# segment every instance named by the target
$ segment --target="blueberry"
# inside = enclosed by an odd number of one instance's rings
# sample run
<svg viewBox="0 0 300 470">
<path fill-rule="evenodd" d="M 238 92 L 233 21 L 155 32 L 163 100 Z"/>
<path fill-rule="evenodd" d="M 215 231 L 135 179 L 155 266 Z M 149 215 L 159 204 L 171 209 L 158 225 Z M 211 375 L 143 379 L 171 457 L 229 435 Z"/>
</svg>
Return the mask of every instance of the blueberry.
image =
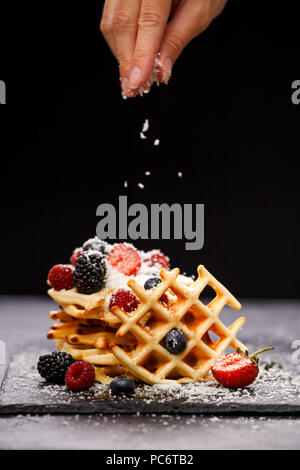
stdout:
<svg viewBox="0 0 300 470">
<path fill-rule="evenodd" d="M 125 376 L 120 376 L 115 379 L 111 382 L 110 387 L 111 395 L 117 396 L 122 395 L 130 395 L 134 393 L 135 389 L 135 385 L 132 379 L 129 378 Z"/>
<path fill-rule="evenodd" d="M 164 345 L 167 350 L 172 354 L 178 354 L 182 352 L 186 347 L 187 340 L 185 334 L 179 329 L 173 329 L 165 336 L 164 341 Z"/>
<path fill-rule="evenodd" d="M 160 283 L 161 283 L 161 278 L 157 277 L 151 277 L 145 282 L 144 287 L 146 290 L 150 290 L 155 287 Z"/>
</svg>

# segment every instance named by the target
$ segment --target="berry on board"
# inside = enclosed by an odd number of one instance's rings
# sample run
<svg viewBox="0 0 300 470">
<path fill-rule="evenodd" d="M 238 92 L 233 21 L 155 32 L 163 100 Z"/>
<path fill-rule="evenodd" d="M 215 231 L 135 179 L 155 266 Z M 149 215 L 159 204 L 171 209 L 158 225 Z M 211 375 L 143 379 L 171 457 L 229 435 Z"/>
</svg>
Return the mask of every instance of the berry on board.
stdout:
<svg viewBox="0 0 300 470">
<path fill-rule="evenodd" d="M 69 290 L 74 287 L 74 280 L 73 276 L 74 272 L 74 266 L 70 265 L 56 264 L 58 265 L 53 266 L 49 272 L 48 277 L 49 282 L 52 288 L 56 290 L 60 290 L 64 289 Z"/>
<path fill-rule="evenodd" d="M 95 380 L 95 370 L 93 365 L 88 362 L 82 361 L 76 361 L 69 367 L 66 373 L 65 380 L 66 385 L 73 391 L 77 391 L 90 388 L 94 384 Z"/>
<path fill-rule="evenodd" d="M 71 355 L 64 352 L 55 351 L 50 354 L 47 354 L 39 357 L 37 368 L 39 373 L 47 382 L 59 384 L 64 384 L 66 372 L 71 364 L 73 364 L 74 360 Z"/>
<path fill-rule="evenodd" d="M 272 346 L 258 351 L 250 356 L 246 353 L 238 351 L 234 353 L 227 354 L 216 360 L 211 368 L 212 373 L 216 380 L 225 387 L 234 388 L 238 388 L 248 386 L 254 382 L 259 372 L 257 355 L 265 351 L 274 349 Z"/>
<path fill-rule="evenodd" d="M 120 376 L 113 380 L 110 385 L 110 389 L 111 395 L 115 396 L 124 395 L 130 395 L 134 393 L 135 389 L 135 385 L 133 381 L 133 380 L 128 377 L 124 376 Z"/>
</svg>

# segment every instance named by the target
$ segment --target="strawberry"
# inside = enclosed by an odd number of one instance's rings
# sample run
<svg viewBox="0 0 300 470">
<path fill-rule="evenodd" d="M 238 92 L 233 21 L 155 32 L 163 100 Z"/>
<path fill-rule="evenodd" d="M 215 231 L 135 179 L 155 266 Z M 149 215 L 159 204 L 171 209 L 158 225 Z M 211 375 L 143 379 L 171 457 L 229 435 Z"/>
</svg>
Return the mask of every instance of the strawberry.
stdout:
<svg viewBox="0 0 300 470">
<path fill-rule="evenodd" d="M 153 253 L 149 256 L 144 259 L 144 262 L 150 267 L 154 267 L 152 266 L 158 265 L 168 270 L 169 268 L 170 270 L 169 258 L 162 253 L 163 252 L 158 251 L 158 252 Z"/>
<path fill-rule="evenodd" d="M 123 242 L 122 244 L 116 244 L 111 251 L 108 257 L 108 262 L 113 266 L 119 271 L 124 274 L 128 276 L 133 275 L 137 273 L 141 266 L 141 259 L 139 254 L 137 250 L 132 246 Z"/>
<path fill-rule="evenodd" d="M 274 349 L 272 346 L 258 351 L 250 356 L 249 357 L 247 352 L 243 353 L 238 348 L 237 352 L 228 354 L 216 360 L 211 369 L 213 375 L 218 382 L 226 387 L 233 388 L 238 388 L 247 386 L 254 382 L 259 372 L 258 365 L 258 354 L 259 354 L 265 351 Z"/>
<path fill-rule="evenodd" d="M 80 255 L 82 254 L 83 250 L 80 246 L 79 248 L 76 248 L 73 252 L 72 257 L 71 255 L 70 261 L 73 266 L 76 266 L 76 263 Z"/>
<path fill-rule="evenodd" d="M 53 266 L 50 271 L 48 275 L 48 279 L 51 286 L 53 288 L 56 290 L 60 290 L 64 289 L 68 290 L 74 288 L 74 281 L 73 276 L 74 270 L 74 266 L 68 265 L 56 264 L 58 265 Z"/>
</svg>

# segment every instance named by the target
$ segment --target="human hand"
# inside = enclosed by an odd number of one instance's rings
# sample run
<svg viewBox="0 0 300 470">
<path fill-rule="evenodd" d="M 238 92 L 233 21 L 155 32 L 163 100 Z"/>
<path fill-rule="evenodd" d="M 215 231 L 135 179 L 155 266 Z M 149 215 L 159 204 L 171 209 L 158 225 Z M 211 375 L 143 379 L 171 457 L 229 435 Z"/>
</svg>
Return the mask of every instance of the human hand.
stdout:
<svg viewBox="0 0 300 470">
<path fill-rule="evenodd" d="M 141 91 L 146 92 L 150 90 L 153 81 L 168 83 L 171 76 L 173 65 L 183 50 L 190 41 L 206 29 L 216 16 L 220 14 L 228 0 L 106 0 L 104 6 L 101 22 L 100 29 L 119 64 L 121 84 L 124 97 L 133 97 Z M 170 15 L 172 19 L 168 22 Z"/>
</svg>

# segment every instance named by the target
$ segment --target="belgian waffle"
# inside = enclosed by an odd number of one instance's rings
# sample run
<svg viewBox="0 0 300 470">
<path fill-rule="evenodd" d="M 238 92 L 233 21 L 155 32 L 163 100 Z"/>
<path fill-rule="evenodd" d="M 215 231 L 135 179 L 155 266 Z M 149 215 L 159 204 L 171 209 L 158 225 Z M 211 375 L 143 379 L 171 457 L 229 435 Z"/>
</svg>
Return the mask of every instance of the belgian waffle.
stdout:
<svg viewBox="0 0 300 470">
<path fill-rule="evenodd" d="M 163 268 L 160 273 L 162 282 L 149 292 L 132 279 L 127 282 L 129 286 L 140 300 L 140 306 L 133 312 L 127 313 L 117 307 L 112 308 L 113 313 L 119 318 L 122 324 L 116 333 L 116 337 L 126 338 L 127 334 L 134 335 L 136 339 L 136 346 L 130 351 L 115 343 L 110 343 L 110 349 L 119 362 L 130 371 L 133 375 L 150 384 L 198 381 L 206 378 L 212 364 L 215 359 L 223 353 L 228 346 L 246 351 L 246 347 L 236 338 L 236 334 L 246 321 L 244 317 L 239 318 L 228 328 L 219 320 L 219 314 L 226 304 L 236 309 L 240 309 L 242 305 L 202 266 L 198 266 L 198 279 L 188 287 L 178 279 L 179 271 L 178 267 L 168 272 Z M 164 346 L 164 338 L 170 330 L 179 328 L 187 338 L 186 348 L 179 354 L 171 354 Z M 207 306 L 198 298 L 207 285 L 211 286 L 217 295 Z M 167 291 L 171 291 L 174 300 L 167 306 L 159 300 Z M 210 331 L 219 337 L 216 341 L 211 338 Z"/>
</svg>

